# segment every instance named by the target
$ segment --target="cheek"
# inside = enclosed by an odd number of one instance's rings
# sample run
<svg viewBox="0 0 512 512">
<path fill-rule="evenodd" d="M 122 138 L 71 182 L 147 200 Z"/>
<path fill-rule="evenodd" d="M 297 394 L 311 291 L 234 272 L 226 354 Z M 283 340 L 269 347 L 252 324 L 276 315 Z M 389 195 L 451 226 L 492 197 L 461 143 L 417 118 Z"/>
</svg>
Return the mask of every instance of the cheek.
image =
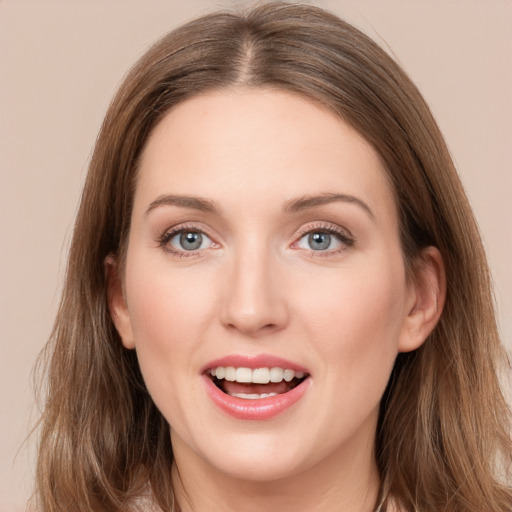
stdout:
<svg viewBox="0 0 512 512">
<path fill-rule="evenodd" d="M 211 279 L 202 279 L 197 270 L 194 275 L 190 272 L 174 272 L 164 263 L 148 265 L 142 265 L 134 261 L 133 270 L 130 274 L 130 279 L 126 284 L 126 290 L 130 315 L 137 344 L 148 344 L 157 345 L 161 343 L 166 347 L 179 345 L 183 341 L 190 342 L 190 334 L 201 330 L 205 317 L 208 313 L 208 306 L 212 307 L 214 294 L 210 284 Z M 142 268 L 143 272 L 137 271 Z"/>
<path fill-rule="evenodd" d="M 188 372 L 197 370 L 196 354 L 197 348 L 205 337 L 207 318 L 214 303 L 211 289 L 207 285 L 209 280 L 194 279 L 186 272 L 174 272 L 165 264 L 137 260 L 135 255 L 132 267 L 127 269 L 126 293 L 138 360 L 149 391 L 156 403 L 163 402 L 164 395 L 170 398 L 174 395 L 177 385 Z"/>
<path fill-rule="evenodd" d="M 373 265 L 365 267 L 364 271 L 359 272 L 353 271 L 340 273 L 340 275 L 325 281 L 324 286 L 317 286 L 307 302 L 302 302 L 302 317 L 309 332 L 309 338 L 313 340 L 323 362 L 331 368 L 336 365 L 348 382 L 360 382 L 360 376 L 382 375 L 382 379 L 386 380 L 398 352 L 398 345 L 404 317 L 405 279 L 400 265 L 392 266 Z"/>
<path fill-rule="evenodd" d="M 211 291 L 179 273 L 172 273 L 166 265 L 153 265 L 151 269 L 147 266 L 134 266 L 126 285 L 128 303 L 135 341 L 135 345 L 140 368 L 149 393 L 158 408 L 173 427 L 183 430 L 184 420 L 191 412 L 184 397 L 183 387 L 191 373 L 197 372 L 197 348 L 205 336 L 205 318 L 207 305 L 212 303 Z M 142 267 L 146 272 L 135 272 Z"/>
<path fill-rule="evenodd" d="M 320 371 L 315 383 L 324 401 L 324 406 L 319 413 L 319 422 L 328 425 L 324 438 L 338 439 L 339 432 L 355 433 L 364 425 L 374 426 L 380 401 L 387 385 L 398 351 L 398 344 L 403 317 L 402 312 L 403 297 L 400 274 L 367 271 L 357 276 L 346 276 L 330 283 L 328 293 L 311 296 L 310 308 L 314 307 L 315 313 L 308 316 L 309 322 L 305 327 L 314 346 Z"/>
</svg>

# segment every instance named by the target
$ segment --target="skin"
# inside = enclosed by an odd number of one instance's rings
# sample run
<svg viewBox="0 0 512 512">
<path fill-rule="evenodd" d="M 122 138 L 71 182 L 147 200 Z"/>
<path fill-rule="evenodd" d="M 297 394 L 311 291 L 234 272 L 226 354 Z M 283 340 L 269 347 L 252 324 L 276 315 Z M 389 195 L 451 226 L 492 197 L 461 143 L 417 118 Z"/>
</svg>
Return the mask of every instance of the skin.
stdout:
<svg viewBox="0 0 512 512">
<path fill-rule="evenodd" d="M 438 320 L 444 296 L 444 277 L 441 257 L 433 247 L 422 252 L 423 264 L 414 282 L 407 280 L 400 243 L 397 210 L 383 165 L 373 147 L 346 123 L 309 100 L 281 91 L 257 89 L 212 92 L 187 100 L 169 112 L 151 134 L 143 154 L 134 201 L 124 275 L 119 277 L 114 257 L 107 260 L 110 312 L 126 348 L 136 349 L 141 369 L 151 396 L 171 426 L 171 437 L 175 458 L 171 474 L 183 512 L 248 511 L 374 511 L 379 483 L 373 452 L 379 404 L 398 352 L 419 348 Z M 255 355 L 264 353 L 282 357 L 307 368 L 311 376 L 307 393 L 287 411 L 265 422 L 234 419 L 219 409 L 205 393 L 200 371 L 211 361 L 230 354 Z M 188 252 L 179 245 L 179 236 L 164 237 L 173 228 L 205 233 L 201 249 Z M 332 236 L 329 250 L 313 250 L 308 243 L 308 233 L 328 230 L 338 230 L 348 241 Z M 291 201 L 335 193 L 355 198 L 290 209 Z M 202 198 L 214 209 L 196 209 L 193 204 L 166 204 L 165 195 Z"/>
</svg>

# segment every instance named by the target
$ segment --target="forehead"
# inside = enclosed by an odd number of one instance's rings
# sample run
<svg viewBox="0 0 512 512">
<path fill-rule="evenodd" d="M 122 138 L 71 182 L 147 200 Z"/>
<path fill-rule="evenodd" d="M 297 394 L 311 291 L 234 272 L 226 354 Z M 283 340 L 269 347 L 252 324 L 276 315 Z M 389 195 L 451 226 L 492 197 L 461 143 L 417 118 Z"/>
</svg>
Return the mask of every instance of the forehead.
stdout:
<svg viewBox="0 0 512 512">
<path fill-rule="evenodd" d="M 282 201 L 299 195 L 332 192 L 349 193 L 364 196 L 367 200 L 383 208 L 394 210 L 393 196 L 384 167 L 376 151 L 362 136 L 336 115 L 315 102 L 292 93 L 269 89 L 244 89 L 210 92 L 192 98 L 177 105 L 168 113 L 151 133 L 142 156 L 136 192 L 136 203 L 140 200 L 151 201 L 158 195 L 167 193 L 197 195 L 228 202 L 243 197 L 251 190 L 251 199 L 266 197 Z"/>
</svg>

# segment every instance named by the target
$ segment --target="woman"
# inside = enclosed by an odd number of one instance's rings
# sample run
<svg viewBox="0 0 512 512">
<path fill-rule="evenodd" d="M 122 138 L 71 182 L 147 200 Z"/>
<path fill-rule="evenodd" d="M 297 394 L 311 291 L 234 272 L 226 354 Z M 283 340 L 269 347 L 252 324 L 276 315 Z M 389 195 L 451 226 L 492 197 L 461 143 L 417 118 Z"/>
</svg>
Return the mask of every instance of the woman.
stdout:
<svg viewBox="0 0 512 512">
<path fill-rule="evenodd" d="M 131 70 L 107 113 L 91 163 L 76 224 L 61 307 L 49 346 L 48 399 L 43 417 L 38 469 L 38 491 L 42 510 L 135 510 L 156 507 L 166 510 L 334 510 L 511 511 L 512 493 L 502 477 L 510 462 L 509 415 L 496 377 L 502 350 L 497 333 L 485 257 L 474 219 L 441 135 L 421 95 L 397 65 L 369 39 L 348 24 L 317 8 L 277 3 L 258 7 L 244 15 L 214 14 L 189 23 L 160 40 Z"/>
</svg>

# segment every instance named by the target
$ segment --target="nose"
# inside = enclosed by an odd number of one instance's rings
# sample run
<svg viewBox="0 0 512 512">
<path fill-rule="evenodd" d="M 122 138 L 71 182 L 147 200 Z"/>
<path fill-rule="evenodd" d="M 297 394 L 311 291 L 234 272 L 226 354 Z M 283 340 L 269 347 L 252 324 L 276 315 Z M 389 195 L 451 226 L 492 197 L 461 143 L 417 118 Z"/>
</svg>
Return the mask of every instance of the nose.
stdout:
<svg viewBox="0 0 512 512">
<path fill-rule="evenodd" d="M 276 256 L 271 254 L 271 251 L 264 250 L 254 251 L 240 251 L 235 255 L 228 271 L 224 277 L 224 295 L 221 306 L 221 321 L 225 327 L 251 337 L 257 338 L 283 329 L 288 323 L 288 310 L 285 291 L 280 274 L 279 265 Z"/>
</svg>

